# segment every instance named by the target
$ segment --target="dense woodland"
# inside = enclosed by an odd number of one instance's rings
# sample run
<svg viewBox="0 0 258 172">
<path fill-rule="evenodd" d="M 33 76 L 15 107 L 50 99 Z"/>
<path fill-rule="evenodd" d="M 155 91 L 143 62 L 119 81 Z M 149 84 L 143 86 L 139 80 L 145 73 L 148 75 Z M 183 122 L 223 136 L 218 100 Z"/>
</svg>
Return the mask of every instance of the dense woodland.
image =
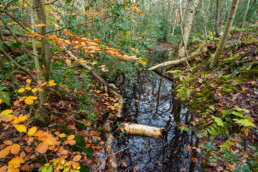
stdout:
<svg viewBox="0 0 258 172">
<path fill-rule="evenodd" d="M 51 172 L 106 171 L 149 171 L 135 162 L 130 162 L 120 157 L 132 148 L 127 145 L 121 150 L 115 150 L 113 145 L 119 138 L 134 137 L 162 140 L 169 126 L 155 126 L 126 120 L 133 117 L 125 113 L 129 100 L 124 98 L 125 92 L 123 85 L 136 85 L 141 80 L 138 76 L 143 71 L 154 72 L 173 83 L 173 88 L 167 88 L 173 96 L 173 102 L 183 103 L 193 116 L 188 123 L 175 122 L 168 125 L 175 127 L 175 135 L 186 135 L 194 132 L 194 145 L 186 144 L 179 150 L 190 155 L 185 159 L 190 165 L 179 164 L 171 169 L 166 167 L 172 159 L 167 158 L 167 163 L 157 162 L 163 164 L 151 171 L 213 171 L 258 171 L 257 158 L 257 97 L 257 76 L 258 72 L 257 61 L 257 0 L 251 0 L 53 0 L 1 0 L 0 5 L 0 154 L 0 172 L 33 171 Z M 151 58 L 156 52 L 165 54 L 166 59 L 155 61 Z M 181 118 L 169 110 L 170 116 L 167 120 Z M 144 100 L 132 99 L 133 103 L 138 104 L 152 98 L 151 96 Z M 145 148 L 151 152 L 156 145 L 152 145 Z"/>
</svg>

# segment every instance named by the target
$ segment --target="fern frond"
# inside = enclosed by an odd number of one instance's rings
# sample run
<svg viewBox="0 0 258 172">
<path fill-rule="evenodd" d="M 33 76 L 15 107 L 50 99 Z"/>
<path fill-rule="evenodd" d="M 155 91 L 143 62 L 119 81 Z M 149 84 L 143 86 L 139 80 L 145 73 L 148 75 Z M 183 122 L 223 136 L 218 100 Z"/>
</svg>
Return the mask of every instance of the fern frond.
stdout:
<svg viewBox="0 0 258 172">
<path fill-rule="evenodd" d="M 245 127 L 256 127 L 250 120 L 246 119 L 233 119 L 236 123 Z"/>
</svg>

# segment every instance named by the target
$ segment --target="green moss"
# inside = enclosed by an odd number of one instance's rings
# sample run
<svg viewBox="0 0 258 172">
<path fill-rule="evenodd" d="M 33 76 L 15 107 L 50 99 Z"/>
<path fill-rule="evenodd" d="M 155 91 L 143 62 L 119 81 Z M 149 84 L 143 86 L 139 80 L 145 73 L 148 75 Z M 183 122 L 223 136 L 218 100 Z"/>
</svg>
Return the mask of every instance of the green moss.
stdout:
<svg viewBox="0 0 258 172">
<path fill-rule="evenodd" d="M 80 165 L 80 172 L 90 172 L 90 168 L 85 166 L 81 164 Z"/>
<path fill-rule="evenodd" d="M 232 62 L 236 60 L 239 56 L 239 53 L 235 53 L 237 54 L 234 54 L 234 56 L 229 58 L 223 59 L 223 61 L 222 62 L 227 64 Z"/>
<path fill-rule="evenodd" d="M 75 139 L 76 143 L 75 145 L 70 145 L 70 146 L 74 151 L 78 151 L 81 152 L 85 151 L 85 154 L 86 152 L 88 158 L 91 158 L 93 154 L 93 151 L 91 147 L 90 147 L 86 149 L 84 149 L 87 143 L 88 142 L 85 142 L 81 136 L 77 135 L 75 135 L 74 141 Z"/>
<path fill-rule="evenodd" d="M 255 78 L 256 80 L 258 73 L 258 69 L 250 69 L 248 70 L 244 70 L 240 71 L 241 74 L 243 78 L 250 79 L 254 79 Z"/>
<path fill-rule="evenodd" d="M 60 132 L 63 133 L 68 134 L 72 134 L 74 133 L 70 130 L 64 125 L 60 124 L 59 126 L 58 124 L 58 128 L 60 128 Z"/>
</svg>

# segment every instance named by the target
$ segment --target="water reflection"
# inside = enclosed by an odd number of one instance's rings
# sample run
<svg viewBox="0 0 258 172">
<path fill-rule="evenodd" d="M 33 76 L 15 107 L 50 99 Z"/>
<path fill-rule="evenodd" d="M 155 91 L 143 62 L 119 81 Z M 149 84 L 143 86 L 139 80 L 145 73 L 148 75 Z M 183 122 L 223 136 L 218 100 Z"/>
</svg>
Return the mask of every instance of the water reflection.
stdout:
<svg viewBox="0 0 258 172">
<path fill-rule="evenodd" d="M 117 158 L 119 167 L 119 171 L 133 171 L 134 169 L 138 169 L 138 171 L 176 171 L 194 171 L 194 163 L 191 162 L 192 152 L 187 151 L 187 145 L 195 146 L 196 142 L 196 139 L 190 125 L 188 132 L 182 131 L 178 128 L 181 123 L 189 126 L 189 124 L 193 117 L 182 103 L 176 99 L 174 99 L 175 93 L 171 91 L 173 84 L 168 78 L 163 78 L 157 75 L 161 74 L 148 71 L 137 72 L 137 80 L 135 84 L 125 81 L 120 87 L 120 89 L 125 101 L 124 116 L 126 117 L 125 121 L 159 127 L 163 127 L 167 129 L 166 133 L 163 140 L 139 136 L 130 136 L 126 135 L 125 137 L 116 139 L 114 145 L 115 153 L 127 147 L 130 147 L 117 155 Z M 164 54 L 154 54 L 151 61 L 155 64 L 165 60 L 164 58 Z M 122 164 L 121 161 L 125 161 Z"/>
</svg>

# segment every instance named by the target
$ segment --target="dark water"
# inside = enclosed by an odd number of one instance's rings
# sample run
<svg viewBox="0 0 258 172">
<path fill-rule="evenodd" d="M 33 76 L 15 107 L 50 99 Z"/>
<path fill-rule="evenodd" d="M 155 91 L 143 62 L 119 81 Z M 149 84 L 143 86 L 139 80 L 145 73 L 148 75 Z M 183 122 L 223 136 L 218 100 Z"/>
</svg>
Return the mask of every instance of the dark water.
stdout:
<svg viewBox="0 0 258 172">
<path fill-rule="evenodd" d="M 129 147 L 116 155 L 119 167 L 119 171 L 132 171 L 135 169 L 139 169 L 136 171 L 184 171 L 199 171 L 195 163 L 191 161 L 192 157 L 196 157 L 196 150 L 190 151 L 187 150 L 187 145 L 196 146 L 197 139 L 189 122 L 193 119 L 193 115 L 189 112 L 184 104 L 175 98 L 175 93 L 171 91 L 174 85 L 169 79 L 158 76 L 156 73 L 149 71 L 142 71 L 137 73 L 136 83 L 131 83 L 128 81 L 119 86 L 125 101 L 125 106 L 124 111 L 125 121 L 135 123 L 158 127 L 163 127 L 167 129 L 167 132 L 164 136 L 164 140 L 147 137 L 127 135 L 117 138 L 114 143 L 114 147 L 115 153 L 127 147 Z M 155 53 L 150 60 L 150 66 L 167 60 L 166 54 L 162 53 Z M 185 124 L 189 127 L 189 131 L 183 131 L 179 129 L 179 123 Z M 122 165 L 121 161 L 125 162 L 127 166 Z"/>
</svg>

